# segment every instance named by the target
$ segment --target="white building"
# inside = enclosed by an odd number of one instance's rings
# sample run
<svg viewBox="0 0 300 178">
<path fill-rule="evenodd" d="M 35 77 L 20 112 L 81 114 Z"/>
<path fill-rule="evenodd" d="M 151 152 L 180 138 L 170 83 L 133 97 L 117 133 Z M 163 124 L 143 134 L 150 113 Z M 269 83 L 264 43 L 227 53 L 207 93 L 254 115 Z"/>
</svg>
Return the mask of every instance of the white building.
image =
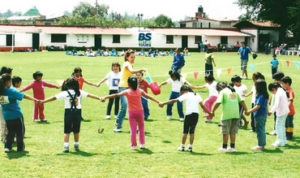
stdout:
<svg viewBox="0 0 300 178">
<path fill-rule="evenodd" d="M 0 51 L 23 50 L 30 48 L 40 50 L 50 46 L 64 48 L 65 46 L 72 47 L 83 47 L 104 48 L 114 48 L 119 49 L 136 48 L 163 48 L 167 49 L 172 48 L 180 48 L 197 49 L 200 42 L 207 40 L 211 46 L 216 46 L 219 44 L 224 44 L 233 45 L 238 41 L 240 42 L 246 39 L 251 39 L 255 40 L 255 36 L 250 34 L 238 31 L 238 29 L 234 30 L 208 29 L 193 29 L 171 28 L 111 28 L 89 27 L 44 26 L 28 26 L 6 25 L 0 25 Z"/>
</svg>

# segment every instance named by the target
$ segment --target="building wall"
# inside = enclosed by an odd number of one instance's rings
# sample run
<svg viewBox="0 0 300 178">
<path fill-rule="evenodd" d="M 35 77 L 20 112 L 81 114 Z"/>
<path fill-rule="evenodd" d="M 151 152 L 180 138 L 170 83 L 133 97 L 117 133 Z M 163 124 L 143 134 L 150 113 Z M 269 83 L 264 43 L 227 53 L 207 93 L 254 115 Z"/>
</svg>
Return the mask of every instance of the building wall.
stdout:
<svg viewBox="0 0 300 178">
<path fill-rule="evenodd" d="M 259 41 L 258 36 L 258 30 L 256 29 L 241 29 L 241 33 L 242 32 L 248 33 L 254 35 L 254 37 L 251 37 L 249 47 L 254 51 L 258 51 L 258 39 Z"/>
<path fill-rule="evenodd" d="M 20 47 L 32 47 L 32 34 L 30 33 L 16 33 L 14 38 L 15 44 L 15 46 Z M 1 33 L 0 36 L 0 46 L 5 47 L 6 45 L 6 37 L 7 33 Z"/>
<path fill-rule="evenodd" d="M 65 45 L 69 46 L 80 47 L 86 46 L 84 47 L 93 47 L 94 45 L 94 35 L 82 35 L 68 34 L 66 37 L 66 42 L 64 43 L 59 43 L 51 42 L 51 34 L 41 33 L 40 36 L 40 46 L 55 46 L 64 47 Z"/>
<path fill-rule="evenodd" d="M 0 34 L 0 45 L 1 47 L 6 46 L 6 34 Z"/>
</svg>

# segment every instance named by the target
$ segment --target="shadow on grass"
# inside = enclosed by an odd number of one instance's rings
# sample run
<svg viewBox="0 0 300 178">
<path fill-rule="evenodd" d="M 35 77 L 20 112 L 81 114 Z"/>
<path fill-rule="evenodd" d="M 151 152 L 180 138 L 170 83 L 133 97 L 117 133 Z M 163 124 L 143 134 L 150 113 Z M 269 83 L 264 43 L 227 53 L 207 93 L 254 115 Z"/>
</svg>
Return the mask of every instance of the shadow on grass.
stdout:
<svg viewBox="0 0 300 178">
<path fill-rule="evenodd" d="M 167 144 L 172 143 L 172 142 L 168 140 L 166 140 L 162 141 L 162 142 Z"/>
<path fill-rule="evenodd" d="M 91 120 L 85 119 L 83 120 L 81 121 L 83 122 L 91 122 Z"/>
<path fill-rule="evenodd" d="M 206 156 L 210 156 L 214 154 L 205 153 L 197 152 L 190 152 L 191 155 Z"/>
<path fill-rule="evenodd" d="M 255 152 L 258 153 L 273 153 L 271 154 L 278 153 L 283 153 L 283 152 L 280 148 L 277 148 L 273 149 L 264 149 L 264 150 L 260 152 Z"/>
<path fill-rule="evenodd" d="M 288 141 L 293 142 L 300 143 L 300 137 L 293 137 L 293 139 Z"/>
<path fill-rule="evenodd" d="M 295 144 L 293 145 L 288 144 L 284 146 L 287 148 L 290 149 L 300 149 L 300 146 Z"/>
<path fill-rule="evenodd" d="M 251 154 L 248 152 L 237 151 L 235 152 L 226 152 L 226 154 L 233 155 L 242 155 Z"/>
<path fill-rule="evenodd" d="M 11 151 L 13 152 L 7 153 L 8 160 L 9 159 L 18 159 L 22 157 L 28 157 L 31 156 L 27 154 L 30 152 L 26 151 L 19 152 L 15 151 Z"/>
<path fill-rule="evenodd" d="M 149 119 L 145 120 L 145 122 L 153 122 L 157 121 L 152 119 Z"/>
<path fill-rule="evenodd" d="M 149 149 L 145 148 L 145 149 L 138 150 L 140 149 L 136 150 L 136 153 L 143 154 L 149 154 L 150 155 L 154 153 Z"/>
<path fill-rule="evenodd" d="M 76 152 L 62 153 L 55 154 L 58 156 L 64 156 L 70 154 L 80 156 L 87 157 L 91 157 L 99 154 L 97 153 L 91 153 L 83 151 L 78 151 Z"/>
<path fill-rule="evenodd" d="M 42 125 L 47 125 L 52 123 L 48 121 L 44 122 L 40 121 L 35 123 Z"/>
</svg>

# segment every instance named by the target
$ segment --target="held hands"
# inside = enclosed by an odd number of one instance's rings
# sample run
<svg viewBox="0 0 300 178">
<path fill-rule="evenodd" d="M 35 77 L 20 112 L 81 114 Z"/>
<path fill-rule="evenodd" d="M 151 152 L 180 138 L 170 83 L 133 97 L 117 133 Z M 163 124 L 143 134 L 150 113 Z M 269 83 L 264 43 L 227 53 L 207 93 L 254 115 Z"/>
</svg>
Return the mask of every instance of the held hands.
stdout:
<svg viewBox="0 0 300 178">
<path fill-rule="evenodd" d="M 105 97 L 101 97 L 99 98 L 101 102 L 105 102 L 106 98 Z"/>
<path fill-rule="evenodd" d="M 96 86 L 96 87 L 100 87 L 101 85 L 101 83 L 97 83 Z"/>
<path fill-rule="evenodd" d="M 159 107 L 163 108 L 163 107 L 165 104 L 161 102 L 158 103 Z"/>
<path fill-rule="evenodd" d="M 271 116 L 272 114 L 272 112 L 268 112 L 268 116 Z"/>
<path fill-rule="evenodd" d="M 250 112 L 249 111 L 245 111 L 245 115 L 248 116 L 250 115 Z"/>
</svg>

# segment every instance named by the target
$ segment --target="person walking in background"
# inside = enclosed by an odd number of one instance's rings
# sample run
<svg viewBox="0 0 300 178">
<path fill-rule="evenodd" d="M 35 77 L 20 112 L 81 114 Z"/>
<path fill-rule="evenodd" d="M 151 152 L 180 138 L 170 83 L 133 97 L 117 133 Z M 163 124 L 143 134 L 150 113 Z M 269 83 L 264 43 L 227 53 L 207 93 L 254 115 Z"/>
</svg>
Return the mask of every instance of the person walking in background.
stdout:
<svg viewBox="0 0 300 178">
<path fill-rule="evenodd" d="M 247 66 L 249 58 L 249 53 L 252 53 L 250 48 L 247 46 L 246 46 L 245 42 L 241 42 L 241 46 L 238 51 L 238 52 L 240 55 L 241 62 L 242 78 L 248 79 Z"/>
<path fill-rule="evenodd" d="M 181 70 L 185 64 L 185 61 L 183 53 L 182 55 L 180 49 L 177 48 L 175 51 L 175 54 L 173 59 L 173 63 L 171 67 L 171 69 L 177 71 L 175 72 L 181 73 Z"/>
</svg>

